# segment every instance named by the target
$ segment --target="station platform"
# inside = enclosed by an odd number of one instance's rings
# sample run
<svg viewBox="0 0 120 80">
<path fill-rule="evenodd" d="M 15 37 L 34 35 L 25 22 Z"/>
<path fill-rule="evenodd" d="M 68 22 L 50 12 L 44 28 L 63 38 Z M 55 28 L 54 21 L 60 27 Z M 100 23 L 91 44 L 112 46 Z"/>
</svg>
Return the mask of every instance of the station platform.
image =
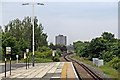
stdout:
<svg viewBox="0 0 120 80">
<path fill-rule="evenodd" d="M 9 71 L 8 71 L 6 76 L 7 76 L 5 79 L 4 75 L 5 77 L 5 73 L 1 73 L 0 76 L 1 80 L 52 80 L 59 79 L 57 80 L 61 79 L 59 80 L 65 80 L 69 79 L 74 80 L 78 80 L 78 77 L 74 68 L 72 62 L 54 62 L 50 63 L 37 63 L 36 62 L 35 67 L 29 66 L 29 67 L 27 70 L 26 67 L 19 68 L 11 71 L 11 76 Z"/>
</svg>

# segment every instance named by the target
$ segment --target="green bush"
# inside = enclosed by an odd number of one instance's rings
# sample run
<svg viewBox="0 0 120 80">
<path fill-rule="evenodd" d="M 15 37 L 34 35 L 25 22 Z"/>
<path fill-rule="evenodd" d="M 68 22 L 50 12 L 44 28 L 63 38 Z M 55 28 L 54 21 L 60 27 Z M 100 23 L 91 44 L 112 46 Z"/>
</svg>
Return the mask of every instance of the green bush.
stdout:
<svg viewBox="0 0 120 80">
<path fill-rule="evenodd" d="M 56 53 L 54 54 L 59 54 L 56 56 L 61 56 L 62 52 L 59 48 L 57 50 L 56 48 Z"/>
<path fill-rule="evenodd" d="M 43 63 L 48 62 L 52 62 L 54 61 L 50 58 L 35 58 L 35 62 L 38 63 Z"/>
<path fill-rule="evenodd" d="M 62 51 L 60 49 L 56 49 L 55 55 L 52 59 L 54 60 L 52 61 L 59 62 L 60 61 L 60 57 L 62 53 Z"/>
<path fill-rule="evenodd" d="M 53 58 L 54 63 L 55 62 L 59 62 L 60 60 L 60 58 L 58 54 L 56 54 Z"/>
<path fill-rule="evenodd" d="M 35 51 L 35 57 L 38 58 L 44 58 L 51 57 L 52 53 L 52 51 L 42 52 Z"/>
<path fill-rule="evenodd" d="M 118 57 L 114 57 L 109 63 L 110 66 L 117 70 L 120 68 L 120 59 Z"/>
<path fill-rule="evenodd" d="M 38 49 L 40 50 L 36 51 L 35 52 L 35 62 L 52 62 L 53 61 L 52 58 L 52 50 L 51 50 L 47 47 L 44 46 L 44 47 Z M 30 60 L 32 63 L 32 52 L 29 53 Z"/>
<path fill-rule="evenodd" d="M 113 51 L 104 51 L 100 53 L 99 58 L 103 59 L 105 62 L 110 62 L 108 61 L 112 60 L 115 55 L 113 55 Z"/>
</svg>

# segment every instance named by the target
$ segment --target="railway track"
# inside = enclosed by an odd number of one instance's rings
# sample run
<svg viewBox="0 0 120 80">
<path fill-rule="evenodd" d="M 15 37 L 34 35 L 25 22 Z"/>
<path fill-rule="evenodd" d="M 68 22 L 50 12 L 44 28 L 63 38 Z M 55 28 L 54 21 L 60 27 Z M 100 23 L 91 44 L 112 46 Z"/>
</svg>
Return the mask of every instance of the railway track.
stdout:
<svg viewBox="0 0 120 80">
<path fill-rule="evenodd" d="M 90 80 L 105 80 L 99 76 L 87 67 L 83 64 L 78 62 L 78 61 L 75 60 L 69 57 L 71 56 L 69 56 L 70 54 L 71 53 L 67 54 L 64 55 L 64 59 L 69 62 L 72 62 L 74 66 L 78 76 L 80 80 L 87 80 L 85 79 Z"/>
</svg>

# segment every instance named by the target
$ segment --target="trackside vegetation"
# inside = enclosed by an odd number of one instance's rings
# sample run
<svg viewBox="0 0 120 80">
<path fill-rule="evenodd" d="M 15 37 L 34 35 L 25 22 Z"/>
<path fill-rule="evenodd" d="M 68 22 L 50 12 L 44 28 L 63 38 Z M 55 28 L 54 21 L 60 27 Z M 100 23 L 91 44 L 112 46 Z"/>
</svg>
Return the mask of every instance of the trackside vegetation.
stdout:
<svg viewBox="0 0 120 80">
<path fill-rule="evenodd" d="M 115 35 L 109 32 L 103 32 L 100 37 L 97 37 L 88 42 L 86 40 L 85 42 L 79 41 L 73 43 L 74 48 L 77 56 L 85 58 L 91 61 L 92 61 L 92 58 L 97 58 L 102 59 L 104 60 L 104 64 L 118 71 L 119 73 L 120 69 L 120 57 L 119 59 L 120 55 L 120 39 L 115 38 L 114 36 Z M 103 68 L 102 66 L 101 68 Z"/>
<path fill-rule="evenodd" d="M 117 70 L 113 68 L 107 63 L 106 63 L 102 66 L 98 67 L 94 65 L 93 66 L 92 60 L 91 62 L 88 58 L 77 56 L 72 56 L 72 58 L 76 59 L 85 63 L 92 66 L 93 67 L 97 68 L 97 69 L 102 71 L 106 74 L 110 76 L 109 77 L 113 78 L 118 78 L 118 70 Z M 115 79 L 117 80 L 119 79 Z"/>
</svg>

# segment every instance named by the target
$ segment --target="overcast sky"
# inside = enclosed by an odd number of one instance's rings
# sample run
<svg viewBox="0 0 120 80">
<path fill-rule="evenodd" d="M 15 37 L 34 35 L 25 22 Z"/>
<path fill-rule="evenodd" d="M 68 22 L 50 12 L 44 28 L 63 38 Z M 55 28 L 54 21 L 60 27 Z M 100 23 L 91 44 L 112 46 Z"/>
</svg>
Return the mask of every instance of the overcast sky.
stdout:
<svg viewBox="0 0 120 80">
<path fill-rule="evenodd" d="M 35 15 L 39 20 L 39 22 L 43 24 L 44 28 L 44 32 L 48 34 L 48 41 L 54 43 L 55 41 L 55 36 L 61 34 L 67 36 L 68 41 L 67 43 L 69 44 L 75 41 L 79 40 L 86 41 L 90 41 L 91 39 L 101 35 L 102 32 L 106 31 L 114 33 L 117 38 L 118 34 L 118 3 L 116 2 L 46 2 L 44 6 L 35 6 Z M 11 20 L 18 18 L 22 20 L 25 16 L 32 16 L 32 7 L 30 6 L 22 6 L 20 2 L 18 3 L 8 2 L 2 4 L 2 25 L 4 25 L 8 23 Z"/>
</svg>

